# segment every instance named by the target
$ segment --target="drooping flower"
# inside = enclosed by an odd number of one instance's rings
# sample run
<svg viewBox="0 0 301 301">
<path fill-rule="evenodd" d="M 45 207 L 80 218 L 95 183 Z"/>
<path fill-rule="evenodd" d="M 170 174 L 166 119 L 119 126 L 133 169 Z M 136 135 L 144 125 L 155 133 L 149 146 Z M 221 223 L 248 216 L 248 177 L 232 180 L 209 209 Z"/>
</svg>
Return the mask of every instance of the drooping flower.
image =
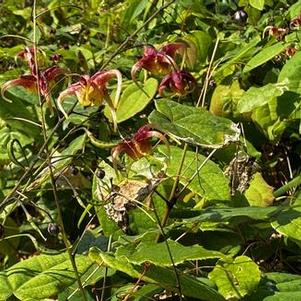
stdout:
<svg viewBox="0 0 301 301">
<path fill-rule="evenodd" d="M 137 160 L 151 153 L 152 149 L 151 138 L 155 137 L 162 141 L 167 142 L 167 141 L 163 134 L 158 131 L 151 129 L 154 128 L 150 125 L 145 125 L 138 130 L 132 138 L 125 139 L 115 147 L 112 151 L 112 155 L 114 166 L 118 161 L 119 155 L 124 152 L 131 158 L 134 160 Z"/>
<path fill-rule="evenodd" d="M 284 52 L 287 57 L 291 57 L 296 54 L 297 50 L 298 49 L 294 46 L 291 46 L 287 47 L 284 51 Z"/>
<path fill-rule="evenodd" d="M 288 28 L 283 28 L 272 26 L 268 26 L 264 29 L 263 36 L 264 37 L 267 31 L 269 35 L 274 37 L 279 41 L 283 39 L 284 37 L 288 32 L 289 31 Z"/>
<path fill-rule="evenodd" d="M 5 92 L 10 88 L 16 86 L 21 86 L 30 91 L 35 92 L 40 92 L 41 96 L 45 98 L 47 104 L 52 110 L 51 101 L 50 88 L 54 80 L 59 76 L 65 73 L 65 70 L 57 66 L 53 66 L 42 71 L 41 70 L 37 70 L 34 58 L 34 49 L 26 47 L 25 50 L 19 53 L 18 56 L 26 60 L 28 63 L 31 73 L 32 74 L 26 75 L 21 75 L 19 78 L 11 80 L 3 84 L 1 90 L 1 96 L 5 99 L 9 101 L 5 96 Z"/>
<path fill-rule="evenodd" d="M 58 98 L 58 107 L 67 119 L 68 116 L 63 107 L 62 104 L 63 101 L 66 96 L 75 95 L 82 106 L 99 106 L 106 102 L 110 107 L 113 120 L 115 127 L 116 125 L 116 121 L 115 112 L 119 99 L 121 91 L 122 81 L 122 76 L 119 70 L 111 70 L 107 71 L 100 71 L 96 73 L 92 76 L 86 75 L 81 76 L 79 81 L 75 83 L 70 86 L 65 90 L 61 92 Z M 107 83 L 116 76 L 117 79 L 117 89 L 114 101 L 112 101 L 107 88 Z"/>
<path fill-rule="evenodd" d="M 191 92 L 192 92 L 196 85 L 196 81 L 194 77 L 188 72 L 184 71 L 174 71 L 164 77 L 161 82 L 159 88 L 159 93 L 162 97 L 166 91 L 167 89 L 167 92 L 175 93 L 183 96 Z"/>
<path fill-rule="evenodd" d="M 298 16 L 291 20 L 290 25 L 290 26 L 292 29 L 296 27 L 299 27 L 301 24 L 301 14 L 298 15 Z"/>
<path fill-rule="evenodd" d="M 144 48 L 144 53 L 142 58 L 132 67 L 131 74 L 133 80 L 137 79 L 136 78 L 136 74 L 142 69 L 144 69 L 150 72 L 154 75 L 166 75 L 174 69 L 178 69 L 175 61 L 177 53 L 181 53 L 186 49 L 186 45 L 183 43 L 171 43 L 164 46 L 160 50 L 156 50 L 153 46 L 148 46 Z"/>
</svg>

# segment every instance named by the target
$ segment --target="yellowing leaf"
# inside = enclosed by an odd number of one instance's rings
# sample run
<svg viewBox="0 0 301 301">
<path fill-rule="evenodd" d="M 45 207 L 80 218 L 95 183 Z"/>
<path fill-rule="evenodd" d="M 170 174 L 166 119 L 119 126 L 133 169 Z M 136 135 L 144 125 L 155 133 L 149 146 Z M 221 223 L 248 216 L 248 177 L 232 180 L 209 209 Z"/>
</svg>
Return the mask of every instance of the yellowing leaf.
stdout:
<svg viewBox="0 0 301 301">
<path fill-rule="evenodd" d="M 248 189 L 246 190 L 245 195 L 248 201 L 251 206 L 266 207 L 272 205 L 274 198 L 273 191 L 273 187 L 272 187 L 266 183 L 261 174 L 261 173 L 257 172 L 252 180 Z"/>
</svg>

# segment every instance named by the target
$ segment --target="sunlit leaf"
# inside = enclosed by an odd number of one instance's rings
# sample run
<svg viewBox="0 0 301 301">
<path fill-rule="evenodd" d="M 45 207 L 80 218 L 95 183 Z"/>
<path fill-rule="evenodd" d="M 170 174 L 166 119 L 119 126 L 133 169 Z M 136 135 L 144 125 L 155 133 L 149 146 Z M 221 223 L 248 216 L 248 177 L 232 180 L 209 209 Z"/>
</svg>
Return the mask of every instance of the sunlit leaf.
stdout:
<svg viewBox="0 0 301 301">
<path fill-rule="evenodd" d="M 157 91 L 158 85 L 158 81 L 153 78 L 149 78 L 143 85 L 139 84 L 133 83 L 126 88 L 122 94 L 120 101 L 117 108 L 116 115 L 118 123 L 122 122 L 132 117 L 144 109 L 147 105 L 154 97 Z"/>
<path fill-rule="evenodd" d="M 159 266 L 171 266 L 176 263 L 176 265 L 188 260 L 201 260 L 215 258 L 223 258 L 224 256 L 221 252 L 207 250 L 201 246 L 195 245 L 188 246 L 184 246 L 172 240 L 167 240 L 166 242 L 162 242 L 156 244 L 148 242 L 143 242 L 139 244 L 134 252 L 126 257 L 130 262 L 134 264 L 141 264 L 145 262 L 149 262 Z M 118 256 L 122 255 L 123 253 L 121 249 L 119 249 L 116 254 Z M 170 255 L 173 259 L 173 263 L 171 261 Z"/>
<path fill-rule="evenodd" d="M 213 161 L 209 160 L 202 166 L 202 164 L 207 158 L 201 154 L 197 154 L 191 151 L 187 151 L 185 157 L 182 170 L 180 177 L 180 182 L 184 185 L 189 184 L 187 188 L 209 200 L 224 201 L 230 199 L 229 181 L 218 166 Z M 168 176 L 175 177 L 177 173 L 181 159 L 183 150 L 177 147 L 172 146 L 169 150 L 165 147 L 160 147 L 159 151 L 164 153 L 169 158 L 169 162 L 167 172 Z"/>
<path fill-rule="evenodd" d="M 251 206 L 266 207 L 272 205 L 274 198 L 273 191 L 273 187 L 272 187 L 266 183 L 261 174 L 262 173 L 256 173 L 250 183 L 250 184 L 249 188 L 245 191 L 245 195 L 248 201 Z"/>
<path fill-rule="evenodd" d="M 43 300 L 49 297 L 54 296 L 76 281 L 76 277 L 71 263 L 67 254 L 63 253 L 58 255 L 41 255 L 32 257 L 16 264 L 7 270 L 7 279 L 14 295 L 21 300 L 25 301 L 28 300 Z M 76 264 L 80 276 L 84 274 L 93 264 L 85 255 L 76 255 Z"/>
<path fill-rule="evenodd" d="M 209 273 L 209 278 L 215 282 L 218 288 L 218 291 L 228 300 L 238 300 L 254 291 L 259 283 L 261 276 L 259 268 L 249 257 L 245 256 L 238 256 L 233 260 L 229 259 L 225 260 L 220 260 L 215 267 L 212 272 Z"/>
<path fill-rule="evenodd" d="M 237 107 L 237 111 L 240 113 L 252 112 L 255 108 L 260 107 L 266 104 L 272 99 L 282 95 L 287 89 L 288 91 L 288 84 L 286 83 L 281 83 L 277 84 L 268 84 L 262 87 L 256 88 L 258 87 L 252 87 L 242 95 L 241 99 L 238 102 Z"/>
<path fill-rule="evenodd" d="M 288 45 L 289 44 L 284 44 L 279 42 L 279 43 L 267 47 L 263 49 L 248 62 L 243 70 L 243 72 L 248 72 L 272 59 L 284 50 Z"/>
<path fill-rule="evenodd" d="M 297 52 L 291 59 L 287 61 L 280 72 L 278 79 L 278 82 L 282 82 L 286 80 L 288 80 L 288 86 L 290 91 L 295 92 L 300 94 L 301 92 L 301 52 Z"/>
<path fill-rule="evenodd" d="M 161 99 L 156 102 L 156 109 L 158 110 L 152 112 L 149 117 L 149 121 L 161 130 L 169 135 L 185 142 L 211 148 L 219 148 L 229 143 L 238 141 L 240 132 L 235 124 L 231 120 L 221 117 L 215 116 L 203 108 L 197 108 L 185 105 L 166 99 Z"/>
<path fill-rule="evenodd" d="M 89 255 L 92 260 L 100 264 L 104 264 L 112 268 L 127 274 L 135 278 L 139 278 L 146 282 L 157 284 L 163 288 L 167 288 L 175 292 L 178 292 L 177 283 L 177 278 L 173 269 L 160 267 L 151 265 L 146 268 L 142 266 L 137 266 L 130 263 L 127 260 L 124 256 L 116 257 L 110 254 L 101 251 L 96 248 L 90 249 Z M 179 277 L 182 293 L 187 296 L 207 301 L 220 301 L 224 300 L 221 295 L 218 294 L 215 289 L 208 285 L 208 279 L 205 283 L 201 278 L 197 279 L 188 275 L 180 274 Z"/>
</svg>

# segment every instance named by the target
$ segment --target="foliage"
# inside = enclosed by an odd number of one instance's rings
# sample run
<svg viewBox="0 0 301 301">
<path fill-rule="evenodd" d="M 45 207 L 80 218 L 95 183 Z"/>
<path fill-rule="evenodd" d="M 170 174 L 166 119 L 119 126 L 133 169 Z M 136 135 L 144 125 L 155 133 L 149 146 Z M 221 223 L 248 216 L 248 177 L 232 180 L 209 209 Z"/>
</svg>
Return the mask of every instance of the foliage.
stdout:
<svg viewBox="0 0 301 301">
<path fill-rule="evenodd" d="M 300 284 L 301 212 L 300 176 L 301 94 L 301 1 L 284 0 L 170 1 L 157 0 L 19 1 L 8 0 L 0 2 L 0 92 L 0 301 L 67 300 L 206 300 L 211 301 L 234 300 L 299 300 L 301 296 Z"/>
</svg>

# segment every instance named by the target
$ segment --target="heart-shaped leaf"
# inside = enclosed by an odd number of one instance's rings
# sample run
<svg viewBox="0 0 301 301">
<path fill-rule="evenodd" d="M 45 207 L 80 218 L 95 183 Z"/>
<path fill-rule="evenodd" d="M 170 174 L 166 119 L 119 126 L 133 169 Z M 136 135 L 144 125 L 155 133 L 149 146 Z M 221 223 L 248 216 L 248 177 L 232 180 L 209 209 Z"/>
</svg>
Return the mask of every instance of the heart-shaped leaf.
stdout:
<svg viewBox="0 0 301 301">
<path fill-rule="evenodd" d="M 181 184 L 185 185 L 189 182 L 188 189 L 202 196 L 209 200 L 218 200 L 222 201 L 230 199 L 229 188 L 229 181 L 215 162 L 209 160 L 202 166 L 203 163 L 206 159 L 206 157 L 191 151 L 187 151 L 185 157 L 181 174 L 180 179 Z M 162 146 L 158 150 L 168 156 L 169 156 L 169 162 L 167 171 L 167 175 L 171 177 L 176 176 L 181 159 L 183 150 L 177 147 L 170 147 L 169 152 L 167 148 Z"/>
<path fill-rule="evenodd" d="M 216 284 L 220 293 L 228 300 L 238 300 L 254 291 L 259 283 L 261 277 L 259 268 L 249 257 L 245 256 L 238 256 L 233 260 L 229 258 L 225 262 L 224 260 L 220 260 L 215 267 L 212 272 L 209 273 L 209 278 L 213 280 Z"/>
<path fill-rule="evenodd" d="M 221 117 L 213 115 L 204 108 L 198 108 L 181 104 L 167 99 L 161 99 L 156 102 L 156 109 L 158 110 L 152 112 L 149 117 L 149 122 L 153 124 L 161 130 L 174 138 L 193 144 L 211 148 L 220 148 L 229 143 L 238 141 L 240 132 L 236 124 L 234 124 L 231 120 Z"/>
</svg>

